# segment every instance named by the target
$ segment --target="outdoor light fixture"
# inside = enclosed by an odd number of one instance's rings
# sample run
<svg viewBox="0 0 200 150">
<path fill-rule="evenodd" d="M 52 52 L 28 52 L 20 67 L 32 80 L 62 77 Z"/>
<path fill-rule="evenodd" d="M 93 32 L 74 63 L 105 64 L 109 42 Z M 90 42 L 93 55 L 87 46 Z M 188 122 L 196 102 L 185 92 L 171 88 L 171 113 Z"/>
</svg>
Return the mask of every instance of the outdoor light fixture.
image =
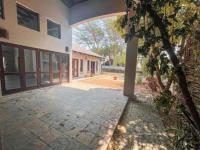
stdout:
<svg viewBox="0 0 200 150">
<path fill-rule="evenodd" d="M 0 28 L 0 36 L 1 38 L 5 38 L 8 39 L 8 31 L 6 29 Z"/>
<path fill-rule="evenodd" d="M 69 47 L 67 45 L 65 48 L 65 52 L 69 52 Z"/>
</svg>

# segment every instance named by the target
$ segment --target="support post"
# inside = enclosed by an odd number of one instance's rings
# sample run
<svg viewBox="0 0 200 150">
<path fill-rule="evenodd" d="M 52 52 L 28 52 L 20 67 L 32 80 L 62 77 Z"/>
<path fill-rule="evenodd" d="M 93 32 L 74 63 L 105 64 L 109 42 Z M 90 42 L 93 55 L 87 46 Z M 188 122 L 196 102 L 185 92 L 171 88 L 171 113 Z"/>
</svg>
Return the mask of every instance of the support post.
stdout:
<svg viewBox="0 0 200 150">
<path fill-rule="evenodd" d="M 128 41 L 127 45 L 126 56 L 126 62 L 125 73 L 124 90 L 124 95 L 130 98 L 134 98 L 135 97 L 134 93 L 135 87 L 136 69 L 137 65 L 137 61 L 138 45 L 138 39 L 134 38 L 133 39 Z"/>
</svg>

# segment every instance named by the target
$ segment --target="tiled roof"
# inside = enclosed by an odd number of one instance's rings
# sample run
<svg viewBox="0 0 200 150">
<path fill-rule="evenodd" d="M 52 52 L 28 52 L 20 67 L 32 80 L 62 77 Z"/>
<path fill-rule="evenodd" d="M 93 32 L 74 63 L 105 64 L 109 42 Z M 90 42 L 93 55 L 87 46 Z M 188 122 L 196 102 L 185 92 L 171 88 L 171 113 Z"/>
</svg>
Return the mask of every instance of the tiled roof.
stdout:
<svg viewBox="0 0 200 150">
<path fill-rule="evenodd" d="M 102 56 L 96 53 L 81 47 L 77 44 L 73 44 L 72 49 L 72 51 L 77 52 L 84 54 L 85 54 L 97 57 L 102 58 L 104 58 Z"/>
</svg>

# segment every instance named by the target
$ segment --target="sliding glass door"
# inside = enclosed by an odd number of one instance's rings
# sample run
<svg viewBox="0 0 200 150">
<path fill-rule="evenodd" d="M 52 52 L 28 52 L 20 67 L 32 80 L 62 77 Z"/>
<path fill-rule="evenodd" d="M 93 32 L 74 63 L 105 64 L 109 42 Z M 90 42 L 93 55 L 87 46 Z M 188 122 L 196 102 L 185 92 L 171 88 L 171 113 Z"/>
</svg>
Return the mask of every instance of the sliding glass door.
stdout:
<svg viewBox="0 0 200 150">
<path fill-rule="evenodd" d="M 61 55 L 61 78 L 62 82 L 68 81 L 69 79 L 69 55 Z"/>
<path fill-rule="evenodd" d="M 38 85 L 37 76 L 37 60 L 36 55 L 37 57 L 37 53 L 36 52 L 38 51 L 31 49 L 24 49 L 24 56 L 25 72 L 25 84 L 27 88 L 30 87 L 36 87 Z"/>
<path fill-rule="evenodd" d="M 42 85 L 45 85 L 50 83 L 50 53 L 46 51 L 40 51 L 40 81 Z"/>
<path fill-rule="evenodd" d="M 19 48 L 8 45 L 1 45 L 1 53 L 2 57 L 1 62 L 2 66 L 1 66 L 3 70 L 2 71 L 2 85 L 4 86 L 1 88 L 7 91 L 20 89 L 21 87 L 20 69 L 20 60 L 21 62 L 20 52 Z"/>
<path fill-rule="evenodd" d="M 37 49 L 8 43 L 0 42 L 0 69 L 1 83 L 2 91 L 3 95 L 20 91 L 23 91 L 29 89 L 33 89 L 38 87 L 47 86 L 60 83 L 62 82 L 69 81 L 69 55 L 61 53 L 53 52 L 45 50 L 41 50 Z"/>
<path fill-rule="evenodd" d="M 55 53 L 52 53 L 52 69 L 53 81 L 52 79 L 53 83 L 57 83 L 60 82 L 60 55 Z"/>
</svg>

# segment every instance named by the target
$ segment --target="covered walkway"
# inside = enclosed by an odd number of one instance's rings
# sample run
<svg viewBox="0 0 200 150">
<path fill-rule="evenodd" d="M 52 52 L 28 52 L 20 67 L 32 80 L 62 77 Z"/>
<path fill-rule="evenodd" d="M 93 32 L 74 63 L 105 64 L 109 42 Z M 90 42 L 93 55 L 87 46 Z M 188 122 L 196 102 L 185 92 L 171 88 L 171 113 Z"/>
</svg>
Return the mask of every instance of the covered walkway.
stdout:
<svg viewBox="0 0 200 150">
<path fill-rule="evenodd" d="M 20 93 L 3 97 L 0 102 L 0 133 L 2 150 L 83 150 L 106 149 L 121 115 L 127 102 L 127 98 L 124 97 L 121 90 L 111 89 L 93 84 L 89 84 L 78 81 L 70 84 L 54 86 L 22 93 Z"/>
</svg>

